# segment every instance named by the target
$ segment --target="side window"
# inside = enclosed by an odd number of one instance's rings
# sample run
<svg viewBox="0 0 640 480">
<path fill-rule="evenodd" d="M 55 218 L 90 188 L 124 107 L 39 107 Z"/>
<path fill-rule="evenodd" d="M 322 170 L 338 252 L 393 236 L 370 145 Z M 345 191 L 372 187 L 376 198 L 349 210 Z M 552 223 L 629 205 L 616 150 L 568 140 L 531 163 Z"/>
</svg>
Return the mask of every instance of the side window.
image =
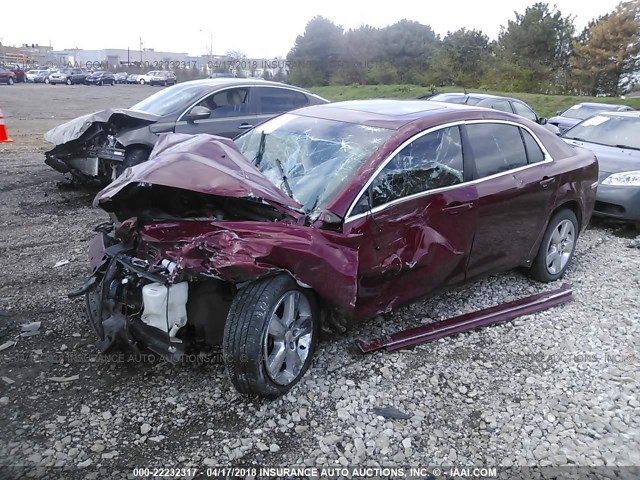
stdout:
<svg viewBox="0 0 640 480">
<path fill-rule="evenodd" d="M 452 185 L 463 182 L 463 161 L 462 146 L 458 127 L 449 127 L 424 135 L 405 147 L 395 156 L 390 161 L 378 175 L 371 185 L 372 197 L 372 206 L 382 205 L 397 199 L 438 188 Z"/>
<path fill-rule="evenodd" d="M 525 105 L 514 101 L 512 105 L 516 114 L 532 121 L 537 122 L 538 118 L 536 114 L 529 108 Z"/>
<path fill-rule="evenodd" d="M 203 106 L 211 110 L 211 118 L 219 118 L 240 116 L 249 114 L 249 94 L 247 88 L 233 88 L 214 93 L 200 102 L 199 105 Z"/>
<path fill-rule="evenodd" d="M 512 125 L 484 123 L 468 125 L 467 130 L 471 147 L 473 151 L 478 177 L 482 178 L 527 165 L 527 158 L 523 142 L 518 127 Z"/>
<path fill-rule="evenodd" d="M 274 87 L 264 87 L 259 89 L 261 101 L 260 113 L 281 113 L 303 107 L 309 104 L 307 96 L 300 92 Z"/>
<path fill-rule="evenodd" d="M 523 137 L 527 153 L 528 163 L 530 164 L 542 162 L 544 159 L 544 154 L 539 145 L 528 131 L 520 129 Z"/>
<path fill-rule="evenodd" d="M 508 101 L 501 100 L 497 100 L 499 101 L 495 101 L 492 105 L 492 108 L 498 110 L 510 113 L 514 113 Z"/>
</svg>

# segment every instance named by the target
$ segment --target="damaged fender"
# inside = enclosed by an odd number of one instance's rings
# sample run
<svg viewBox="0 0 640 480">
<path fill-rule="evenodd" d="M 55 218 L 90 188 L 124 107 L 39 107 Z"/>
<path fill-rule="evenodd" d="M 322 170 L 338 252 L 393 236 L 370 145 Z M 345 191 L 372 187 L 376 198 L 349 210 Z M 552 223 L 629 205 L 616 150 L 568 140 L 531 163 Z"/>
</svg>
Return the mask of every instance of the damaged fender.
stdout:
<svg viewBox="0 0 640 480">
<path fill-rule="evenodd" d="M 358 251 L 360 235 L 346 235 L 298 225 L 257 222 L 184 222 L 180 224 L 158 224 L 141 228 L 139 234 L 142 248 L 152 245 L 173 245 L 161 251 L 161 255 L 175 262 L 184 274 L 216 278 L 234 283 L 250 281 L 281 272 L 288 272 L 300 285 L 310 287 L 327 302 L 348 311 L 355 307 L 357 291 Z"/>
</svg>

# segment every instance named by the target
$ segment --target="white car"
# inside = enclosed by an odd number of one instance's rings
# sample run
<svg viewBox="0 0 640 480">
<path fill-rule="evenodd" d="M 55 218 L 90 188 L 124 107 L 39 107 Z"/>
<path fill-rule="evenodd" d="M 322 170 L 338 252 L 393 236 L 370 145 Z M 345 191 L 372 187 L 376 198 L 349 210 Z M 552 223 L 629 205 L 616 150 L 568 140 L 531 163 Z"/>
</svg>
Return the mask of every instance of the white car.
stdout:
<svg viewBox="0 0 640 480">
<path fill-rule="evenodd" d="M 46 72 L 46 70 L 41 70 L 33 69 L 26 72 L 26 81 L 29 82 L 35 82 L 35 78 L 42 72 Z"/>
<path fill-rule="evenodd" d="M 139 75 L 137 79 L 137 80 L 139 84 L 148 84 L 151 82 L 151 78 L 157 75 L 161 75 L 160 74 L 161 71 L 151 71 L 143 75 Z"/>
</svg>

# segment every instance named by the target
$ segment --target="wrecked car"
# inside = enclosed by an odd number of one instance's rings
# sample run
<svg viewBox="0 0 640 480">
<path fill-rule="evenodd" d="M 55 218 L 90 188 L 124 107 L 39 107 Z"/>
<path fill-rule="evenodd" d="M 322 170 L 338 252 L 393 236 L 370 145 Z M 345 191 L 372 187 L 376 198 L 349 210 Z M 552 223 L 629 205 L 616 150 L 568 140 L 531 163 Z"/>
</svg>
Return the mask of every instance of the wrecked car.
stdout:
<svg viewBox="0 0 640 480">
<path fill-rule="evenodd" d="M 195 134 L 206 133 L 232 138 L 277 114 L 305 106 L 326 103 L 325 99 L 312 94 L 305 90 L 275 82 L 253 79 L 228 78 L 200 80 L 182 83 L 162 90 L 127 109 L 109 109 L 82 116 L 54 128 L 45 134 L 45 140 L 56 146 L 45 154 L 45 163 L 59 172 L 70 175 L 75 182 L 105 185 L 122 173 L 126 168 L 146 161 L 160 134 L 170 132 Z"/>
<path fill-rule="evenodd" d="M 285 393 L 299 381 L 312 362 L 320 328 L 343 331 L 348 324 L 391 311 L 439 290 L 490 273 L 525 266 L 533 277 L 546 283 L 562 277 L 571 261 L 580 231 L 587 225 L 594 205 L 599 168 L 592 152 L 570 146 L 540 126 L 515 115 L 477 107 L 423 101 L 371 100 L 312 106 L 281 115 L 233 140 L 205 135 L 166 134 L 158 141 L 149 161 L 128 170 L 98 194 L 94 203 L 109 213 L 114 222 L 101 225 L 89 251 L 92 276 L 70 296 L 86 297 L 86 314 L 103 352 L 118 346 L 149 350 L 175 363 L 189 353 L 222 349 L 228 377 L 239 392 L 273 398 Z"/>
</svg>

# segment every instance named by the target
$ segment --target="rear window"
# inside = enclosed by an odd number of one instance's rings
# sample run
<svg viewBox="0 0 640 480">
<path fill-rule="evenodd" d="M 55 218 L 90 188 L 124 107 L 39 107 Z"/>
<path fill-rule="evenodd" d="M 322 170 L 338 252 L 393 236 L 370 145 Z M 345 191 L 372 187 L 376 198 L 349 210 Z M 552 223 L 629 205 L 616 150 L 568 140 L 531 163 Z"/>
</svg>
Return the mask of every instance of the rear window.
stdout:
<svg viewBox="0 0 640 480">
<path fill-rule="evenodd" d="M 467 130 L 475 161 L 478 177 L 483 178 L 527 165 L 527 157 L 523 141 L 518 126 L 502 124 L 468 124 Z"/>
</svg>

